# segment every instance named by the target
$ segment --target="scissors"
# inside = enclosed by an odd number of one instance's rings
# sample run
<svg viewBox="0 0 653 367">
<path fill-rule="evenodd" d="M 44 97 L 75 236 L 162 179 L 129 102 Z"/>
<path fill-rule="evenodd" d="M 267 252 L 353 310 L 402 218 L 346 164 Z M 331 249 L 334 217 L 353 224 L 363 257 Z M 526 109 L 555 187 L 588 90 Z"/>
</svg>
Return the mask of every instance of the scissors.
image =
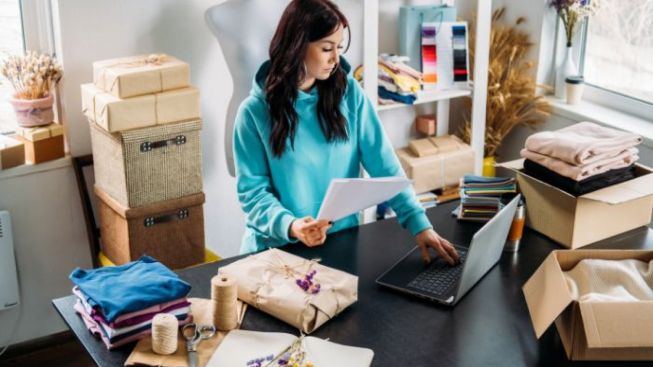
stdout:
<svg viewBox="0 0 653 367">
<path fill-rule="evenodd" d="M 186 349 L 188 353 L 188 359 L 189 367 L 197 367 L 197 363 L 198 359 L 197 354 L 197 347 L 202 340 L 208 339 L 214 336 L 216 332 L 214 325 L 197 325 L 194 323 L 190 323 L 182 326 L 182 334 L 186 341 Z"/>
</svg>

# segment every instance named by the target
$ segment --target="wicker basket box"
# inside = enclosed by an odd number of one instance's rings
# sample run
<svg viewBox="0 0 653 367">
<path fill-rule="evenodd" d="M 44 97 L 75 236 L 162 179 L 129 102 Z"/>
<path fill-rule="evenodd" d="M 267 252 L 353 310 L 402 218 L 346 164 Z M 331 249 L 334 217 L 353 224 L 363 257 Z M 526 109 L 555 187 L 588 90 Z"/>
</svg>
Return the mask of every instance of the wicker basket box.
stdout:
<svg viewBox="0 0 653 367">
<path fill-rule="evenodd" d="M 113 133 L 109 133 L 95 124 L 91 123 L 91 133 L 96 185 L 125 207 L 132 208 L 202 192 L 201 153 L 200 136 L 201 120 L 193 120 Z"/>
<path fill-rule="evenodd" d="M 205 251 L 203 205 L 205 198 L 204 193 L 199 193 L 172 200 L 168 200 L 134 209 L 124 207 L 96 185 L 95 190 L 100 226 L 102 251 L 114 264 L 123 264 L 136 259 L 145 254 L 153 257 L 172 269 L 185 267 L 203 262 Z"/>
</svg>

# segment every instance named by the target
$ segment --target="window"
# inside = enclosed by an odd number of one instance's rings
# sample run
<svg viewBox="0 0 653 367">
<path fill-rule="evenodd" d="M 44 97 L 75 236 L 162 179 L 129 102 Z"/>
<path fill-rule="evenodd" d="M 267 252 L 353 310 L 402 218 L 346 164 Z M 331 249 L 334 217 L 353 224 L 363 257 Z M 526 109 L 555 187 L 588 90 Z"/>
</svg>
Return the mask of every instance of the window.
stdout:
<svg viewBox="0 0 653 367">
<path fill-rule="evenodd" d="M 587 99 L 630 113 L 649 119 L 653 112 L 653 31 L 653 0 L 601 0 L 599 9 L 586 23 L 583 31 L 584 39 L 580 57 L 580 67 L 588 87 L 586 95 Z"/>
<path fill-rule="evenodd" d="M 24 37 L 20 5 L 20 0 L 0 0 L 0 59 L 4 59 L 9 55 L 21 53 L 24 51 Z M 16 124 L 13 109 L 7 100 L 13 91 L 11 84 L 3 78 L 0 84 L 0 134 L 11 132 L 15 129 Z"/>
</svg>

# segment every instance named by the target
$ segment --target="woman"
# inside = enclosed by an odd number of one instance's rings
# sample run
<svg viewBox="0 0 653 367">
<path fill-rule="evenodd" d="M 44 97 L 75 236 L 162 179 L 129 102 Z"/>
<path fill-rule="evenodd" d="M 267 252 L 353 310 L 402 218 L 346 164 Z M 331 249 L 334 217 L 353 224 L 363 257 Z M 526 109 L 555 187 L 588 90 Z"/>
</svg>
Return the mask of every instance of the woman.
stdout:
<svg viewBox="0 0 653 367">
<path fill-rule="evenodd" d="M 403 172 L 370 101 L 350 74 L 351 67 L 340 54 L 348 20 L 330 0 L 293 0 L 284 11 L 270 46 L 270 60 L 263 63 L 255 76 L 250 96 L 240 105 L 235 122 L 234 145 L 239 199 L 246 214 L 247 226 L 241 249 L 245 253 L 298 241 L 310 246 L 324 244 L 327 233 L 358 225 L 357 214 L 332 223 L 314 219 L 331 179 L 359 177 L 361 163 L 371 177 L 404 176 Z M 390 200 L 390 205 L 397 214 L 400 224 L 414 234 L 426 262 L 430 259 L 428 249 L 432 248 L 449 263 L 455 264 L 459 258 L 453 246 L 434 231 L 422 208 L 417 202 L 412 188 L 408 188 Z"/>
</svg>

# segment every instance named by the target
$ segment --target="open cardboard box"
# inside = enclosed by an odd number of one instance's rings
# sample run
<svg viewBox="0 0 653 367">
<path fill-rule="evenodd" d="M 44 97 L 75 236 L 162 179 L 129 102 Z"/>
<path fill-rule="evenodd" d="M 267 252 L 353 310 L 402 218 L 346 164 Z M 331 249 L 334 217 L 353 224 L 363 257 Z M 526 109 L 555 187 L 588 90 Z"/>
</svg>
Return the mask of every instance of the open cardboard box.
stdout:
<svg viewBox="0 0 653 367">
<path fill-rule="evenodd" d="M 653 301 L 627 302 L 589 302 L 579 303 L 573 299 L 562 272 L 570 270 L 583 259 L 605 259 L 612 260 L 635 259 L 647 262 L 653 260 L 653 251 L 631 250 L 558 250 L 550 253 L 544 261 L 523 287 L 523 291 L 537 338 L 541 337 L 551 324 L 555 323 L 568 358 L 572 360 L 653 360 Z"/>
<path fill-rule="evenodd" d="M 650 223 L 653 207 L 653 169 L 636 163 L 636 177 L 631 180 L 576 197 L 549 184 L 532 177 L 523 172 L 523 159 L 498 164 L 498 165 L 516 172 L 518 186 L 526 202 L 526 225 L 568 248 L 574 249 Z"/>
</svg>

